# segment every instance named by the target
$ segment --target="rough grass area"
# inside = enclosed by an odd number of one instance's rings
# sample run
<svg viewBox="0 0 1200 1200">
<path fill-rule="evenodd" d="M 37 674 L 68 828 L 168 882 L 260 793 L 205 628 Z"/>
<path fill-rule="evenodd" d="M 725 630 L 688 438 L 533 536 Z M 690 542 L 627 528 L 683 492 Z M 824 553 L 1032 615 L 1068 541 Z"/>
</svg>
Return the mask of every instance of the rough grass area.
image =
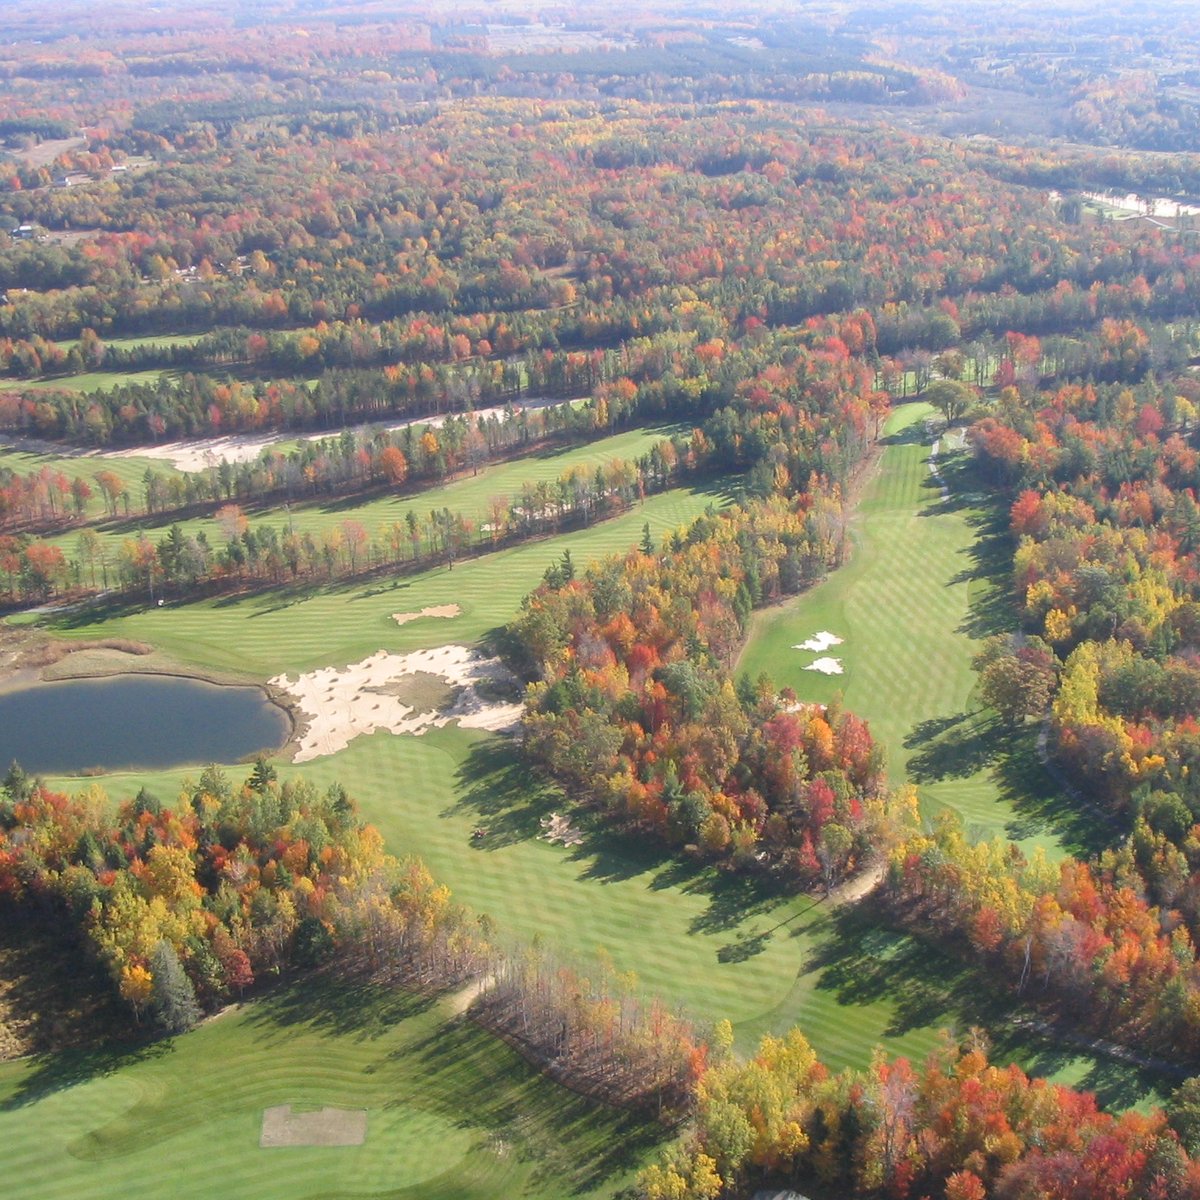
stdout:
<svg viewBox="0 0 1200 1200">
<path fill-rule="evenodd" d="M 417 713 L 439 712 L 451 706 L 459 690 L 442 678 L 424 671 L 416 671 L 393 684 L 366 689 L 370 692 L 390 697 L 411 708 Z"/>
<path fill-rule="evenodd" d="M 336 1195 L 397 1200 L 545 1200 L 613 1196 L 653 1151 L 662 1132 L 638 1118 L 587 1101 L 540 1077 L 504 1043 L 450 1013 L 449 1006 L 386 991 L 309 982 L 244 1007 L 187 1035 L 129 1051 L 81 1052 L 0 1067 L 0 1145 L 4 1146 L 5 1200 L 158 1200 L 166 1194 L 176 1200 L 315 1200 Z M 368 1133 L 362 1145 L 260 1147 L 264 1109 L 285 1105 L 301 1113 L 329 1107 L 365 1111 Z"/>
</svg>

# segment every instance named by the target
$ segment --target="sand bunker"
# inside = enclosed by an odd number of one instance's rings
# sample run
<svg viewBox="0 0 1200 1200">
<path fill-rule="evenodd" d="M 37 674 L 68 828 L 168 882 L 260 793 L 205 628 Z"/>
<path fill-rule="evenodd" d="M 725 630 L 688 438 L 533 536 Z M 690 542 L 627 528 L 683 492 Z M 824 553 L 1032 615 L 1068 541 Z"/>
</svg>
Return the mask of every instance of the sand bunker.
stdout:
<svg viewBox="0 0 1200 1200">
<path fill-rule="evenodd" d="M 806 670 L 818 671 L 827 675 L 843 674 L 843 667 L 840 659 L 831 657 L 823 657 L 816 660 L 804 668 Z"/>
<path fill-rule="evenodd" d="M 559 842 L 565 846 L 573 846 L 582 844 L 583 836 L 571 823 L 569 818 L 557 813 L 552 813 L 547 817 L 542 818 L 540 822 L 542 833 L 538 836 L 552 843 Z"/>
<path fill-rule="evenodd" d="M 367 1128 L 367 1110 L 328 1107 L 312 1112 L 294 1112 L 291 1104 L 264 1109 L 259 1147 L 355 1146 L 365 1143 Z"/>
<path fill-rule="evenodd" d="M 89 451 L 84 453 L 106 457 L 145 457 L 168 460 L 181 472 L 194 472 L 219 465 L 222 460 L 237 464 L 256 461 L 264 449 L 301 441 L 310 442 L 339 436 L 341 430 L 323 430 L 310 433 L 298 434 L 279 431 L 225 435 L 126 448 Z M 358 427 L 358 431 L 366 434 L 395 432 L 410 426 L 441 428 L 452 414 L 434 414 L 394 422 L 372 422 Z M 514 406 L 514 411 L 533 410 L 565 402 L 555 397 L 527 397 Z M 474 410 L 479 415 L 503 412 L 505 405 L 493 405 Z M 13 443 L 23 440 L 28 444 L 33 439 L 12 439 Z M 54 448 L 52 452 L 61 453 L 61 448 Z M 580 401 L 572 399 L 569 403 L 574 404 Z"/>
<path fill-rule="evenodd" d="M 399 656 L 382 650 L 347 668 L 322 668 L 293 679 L 283 674 L 271 680 L 271 685 L 292 696 L 304 722 L 293 761 L 302 762 L 343 750 L 354 737 L 382 730 L 418 735 L 456 720 L 463 727 L 499 731 L 516 726 L 524 710 L 520 701 L 494 701 L 479 692 L 481 687 L 515 688 L 516 680 L 497 658 L 487 658 L 466 646 L 450 645 Z M 442 711 L 419 712 L 386 691 L 417 673 L 438 677 L 459 690 L 452 706 Z"/>
<path fill-rule="evenodd" d="M 833 646 L 843 643 L 843 639 L 827 631 L 820 631 L 805 641 L 794 645 L 794 649 L 821 653 Z"/>
<path fill-rule="evenodd" d="M 399 625 L 403 625 L 411 621 L 422 618 L 435 618 L 448 619 L 456 617 L 461 614 L 461 607 L 455 603 L 437 606 L 430 606 L 416 612 L 398 613 L 392 615 L 392 619 Z"/>
</svg>

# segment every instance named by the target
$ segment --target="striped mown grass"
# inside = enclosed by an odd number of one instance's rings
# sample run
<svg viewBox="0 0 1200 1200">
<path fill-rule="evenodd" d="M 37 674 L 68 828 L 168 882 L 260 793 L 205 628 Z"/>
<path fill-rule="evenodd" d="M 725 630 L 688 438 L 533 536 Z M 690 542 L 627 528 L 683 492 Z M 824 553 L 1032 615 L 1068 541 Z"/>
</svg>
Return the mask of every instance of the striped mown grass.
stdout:
<svg viewBox="0 0 1200 1200">
<path fill-rule="evenodd" d="M 612 1196 L 650 1155 L 664 1132 L 642 1119 L 587 1101 L 539 1076 L 506 1043 L 451 1015 L 448 1006 L 377 989 L 309 981 L 242 1007 L 188 1034 L 133 1051 L 109 1050 L 0 1065 L 0 1145 L 4 1145 L 5 1200 L 95 1200 L 173 1197 L 177 1200 L 303 1200 L 339 1196 L 403 1200 L 489 1200 L 501 1196 L 536 1200 Z M 259 1148 L 263 1109 L 280 1105 L 367 1109 L 367 1136 L 362 1146 Z"/>
<path fill-rule="evenodd" d="M 956 808 L 973 835 L 1001 834 L 1054 854 L 1080 849 L 1082 833 L 1034 758 L 1034 733 L 1007 735 L 993 723 L 975 694 L 977 677 L 971 663 L 984 635 L 1015 626 L 1003 592 L 1011 572 L 1003 538 L 963 455 L 941 456 L 940 466 L 952 492 L 944 500 L 929 468 L 928 405 L 912 404 L 898 408 L 891 418 L 883 461 L 860 504 L 850 562 L 805 596 L 757 614 L 738 669 L 755 676 L 766 671 L 779 686 L 790 685 L 801 699 L 828 702 L 840 694 L 847 708 L 869 720 L 872 734 L 885 747 L 892 783 L 917 782 L 925 812 Z M 817 655 L 792 648 L 823 629 L 846 639 L 827 653 L 841 659 L 845 674 L 828 676 L 804 669 Z"/>
<path fill-rule="evenodd" d="M 637 543 L 647 522 L 655 539 L 700 515 L 710 504 L 721 505 L 728 497 L 719 486 L 697 486 L 652 496 L 616 518 L 571 533 L 540 539 L 494 553 L 414 574 L 350 584 L 298 588 L 134 611 L 113 618 L 85 611 L 58 619 L 54 632 L 81 637 L 123 637 L 149 641 L 185 664 L 235 671 L 263 680 L 280 672 L 354 662 L 381 648 L 401 652 L 450 642 L 473 643 L 514 617 L 524 596 L 539 582 L 544 572 L 568 549 L 580 569 L 591 559 L 626 550 Z M 459 604 L 463 614 L 451 621 L 418 620 L 398 627 L 391 615 L 451 603 Z"/>
<path fill-rule="evenodd" d="M 0 469 L 7 468 L 23 476 L 46 467 L 62 472 L 70 481 L 79 476 L 90 484 L 93 494 L 86 505 L 85 516 L 98 520 L 106 515 L 105 501 L 95 479 L 96 473 L 107 470 L 120 478 L 129 493 L 139 504 L 144 493 L 144 477 L 148 469 L 153 469 L 165 478 L 178 473 L 169 462 L 145 456 L 113 457 L 88 454 L 75 455 L 33 452 L 0 446 Z M 78 535 L 78 530 L 49 539 L 62 544 L 66 553 L 72 553 L 74 542 Z M 65 507 L 71 512 L 71 498 L 69 494 L 65 499 Z"/>
</svg>

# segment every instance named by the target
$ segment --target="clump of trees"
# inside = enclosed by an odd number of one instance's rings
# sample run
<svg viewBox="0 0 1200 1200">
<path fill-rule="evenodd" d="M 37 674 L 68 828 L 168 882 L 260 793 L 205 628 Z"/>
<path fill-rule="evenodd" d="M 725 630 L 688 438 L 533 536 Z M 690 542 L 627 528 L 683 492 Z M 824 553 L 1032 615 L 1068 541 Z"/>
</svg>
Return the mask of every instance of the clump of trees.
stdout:
<svg viewBox="0 0 1200 1200">
<path fill-rule="evenodd" d="M 1017 1067 L 992 1065 L 978 1040 L 945 1044 L 922 1066 L 877 1054 L 867 1070 L 832 1074 L 819 1060 L 799 1029 L 780 1037 L 766 1036 L 748 1062 L 718 1053 L 696 1087 L 695 1132 L 640 1176 L 642 1200 L 704 1200 L 747 1195 L 755 1187 L 801 1187 L 814 1178 L 838 1195 L 953 1200 L 1126 1200 L 1130 1197 L 1183 1200 L 1200 1189 L 1200 1168 L 1162 1112 L 1113 1116 L 1098 1110 L 1094 1096 L 1029 1077 Z M 1178 1107 L 1181 1128 L 1189 1128 L 1187 1096 Z"/>
<path fill-rule="evenodd" d="M 590 566 L 580 578 L 559 573 L 530 596 L 511 630 L 536 681 L 531 685 L 523 730 L 526 751 L 569 787 L 617 822 L 736 865 L 778 867 L 797 883 L 833 883 L 860 863 L 904 813 L 883 785 L 882 759 L 861 719 L 838 708 L 796 704 L 767 686 L 735 685 L 729 672 L 753 606 L 800 590 L 840 559 L 843 510 L 838 492 L 814 480 L 813 490 L 791 505 L 779 498 L 700 518 L 690 528 L 664 540 L 661 552 L 637 551 Z"/>
<path fill-rule="evenodd" d="M 259 975 L 317 965 L 331 957 L 413 982 L 449 982 L 474 970 L 486 945 L 478 929 L 415 860 L 400 861 L 384 853 L 378 832 L 358 820 L 353 803 L 337 784 L 322 793 L 300 778 L 281 783 L 262 761 L 243 785 L 233 785 L 219 768 L 207 768 L 170 808 L 144 791 L 112 808 L 97 786 L 72 797 L 52 792 L 13 768 L 0 792 L 0 896 L 5 904 L 49 906 L 76 924 L 133 1013 L 175 1033 L 190 1027 L 204 1010 L 245 991 Z"/>
</svg>

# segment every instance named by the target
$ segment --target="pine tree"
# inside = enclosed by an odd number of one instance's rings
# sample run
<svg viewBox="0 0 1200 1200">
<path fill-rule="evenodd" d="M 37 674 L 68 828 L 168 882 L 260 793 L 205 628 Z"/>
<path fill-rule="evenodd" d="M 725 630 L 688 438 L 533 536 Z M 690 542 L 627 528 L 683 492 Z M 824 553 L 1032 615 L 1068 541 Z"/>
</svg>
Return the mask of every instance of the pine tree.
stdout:
<svg viewBox="0 0 1200 1200">
<path fill-rule="evenodd" d="M 174 949 L 168 941 L 157 942 L 150 959 L 152 982 L 150 1009 L 157 1022 L 170 1033 L 182 1033 L 193 1027 L 199 1021 L 200 1013 L 192 984 L 185 972 Z"/>
</svg>

